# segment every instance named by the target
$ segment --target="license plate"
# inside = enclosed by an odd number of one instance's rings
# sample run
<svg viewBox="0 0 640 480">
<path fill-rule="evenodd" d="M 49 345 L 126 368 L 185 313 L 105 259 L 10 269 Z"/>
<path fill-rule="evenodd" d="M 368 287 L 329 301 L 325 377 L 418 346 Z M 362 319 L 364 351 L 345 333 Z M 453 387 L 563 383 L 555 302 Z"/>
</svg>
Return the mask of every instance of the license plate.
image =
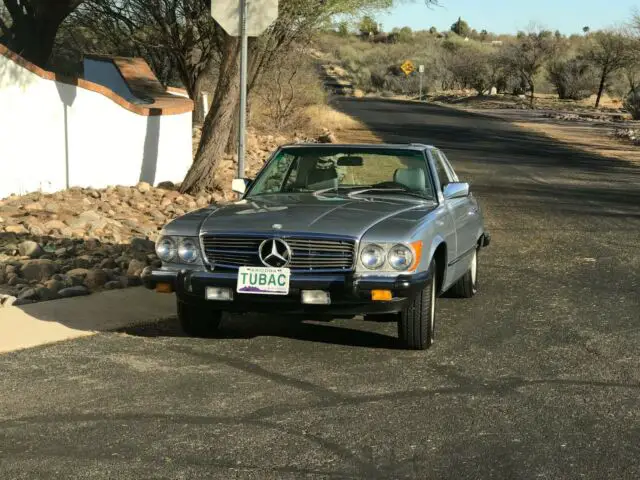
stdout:
<svg viewBox="0 0 640 480">
<path fill-rule="evenodd" d="M 272 295 L 287 295 L 289 291 L 290 270 L 286 268 L 252 267 L 240 267 L 238 274 L 237 289 L 237 293 Z"/>
</svg>

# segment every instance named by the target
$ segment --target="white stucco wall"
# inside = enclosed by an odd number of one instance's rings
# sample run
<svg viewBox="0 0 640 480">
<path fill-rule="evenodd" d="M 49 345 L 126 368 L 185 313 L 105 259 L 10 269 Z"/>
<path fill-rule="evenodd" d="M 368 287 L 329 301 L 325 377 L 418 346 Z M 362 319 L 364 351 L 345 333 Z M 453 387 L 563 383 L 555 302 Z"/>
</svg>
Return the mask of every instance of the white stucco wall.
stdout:
<svg viewBox="0 0 640 480">
<path fill-rule="evenodd" d="M 50 192 L 66 188 L 66 177 L 68 172 L 70 186 L 102 188 L 111 185 L 133 185 L 142 180 L 155 184 L 164 181 L 178 182 L 183 179 L 192 161 L 191 113 L 157 116 L 144 116 L 131 112 L 100 93 L 42 78 L 0 54 L 0 199 L 13 193 L 22 194 L 39 190 Z"/>
</svg>

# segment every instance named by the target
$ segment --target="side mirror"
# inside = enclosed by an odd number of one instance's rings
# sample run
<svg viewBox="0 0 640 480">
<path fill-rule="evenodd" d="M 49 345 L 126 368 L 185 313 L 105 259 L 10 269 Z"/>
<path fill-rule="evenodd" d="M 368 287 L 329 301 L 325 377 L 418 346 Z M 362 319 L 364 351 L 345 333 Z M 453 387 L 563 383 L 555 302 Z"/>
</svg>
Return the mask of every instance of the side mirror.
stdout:
<svg viewBox="0 0 640 480">
<path fill-rule="evenodd" d="M 251 182 L 247 179 L 243 179 L 237 178 L 232 180 L 232 191 L 241 195 L 244 195 L 248 188 Z"/>
<path fill-rule="evenodd" d="M 470 188 L 469 183 L 459 182 L 453 182 L 455 183 L 450 183 L 445 186 L 443 193 L 445 199 L 450 199 L 463 198 L 469 196 Z"/>
</svg>

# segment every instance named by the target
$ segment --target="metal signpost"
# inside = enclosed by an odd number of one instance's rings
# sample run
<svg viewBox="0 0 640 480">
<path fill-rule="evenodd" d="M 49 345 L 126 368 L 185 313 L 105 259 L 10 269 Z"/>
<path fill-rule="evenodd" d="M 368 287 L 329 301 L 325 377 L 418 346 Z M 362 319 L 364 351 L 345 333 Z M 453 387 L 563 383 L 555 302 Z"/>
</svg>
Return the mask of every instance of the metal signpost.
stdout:
<svg viewBox="0 0 640 480">
<path fill-rule="evenodd" d="M 423 83 L 423 78 L 425 69 L 424 65 L 419 65 L 420 82 L 419 93 L 419 101 L 422 101 Z"/>
<path fill-rule="evenodd" d="M 248 37 L 256 37 L 263 33 L 278 17 L 278 0 L 213 0 L 211 7 L 211 14 L 214 19 L 230 36 L 241 37 L 240 80 L 240 101 L 239 124 L 238 153 L 238 178 L 244 178 L 244 167 L 246 144 L 246 116 L 247 92 Z"/>
</svg>

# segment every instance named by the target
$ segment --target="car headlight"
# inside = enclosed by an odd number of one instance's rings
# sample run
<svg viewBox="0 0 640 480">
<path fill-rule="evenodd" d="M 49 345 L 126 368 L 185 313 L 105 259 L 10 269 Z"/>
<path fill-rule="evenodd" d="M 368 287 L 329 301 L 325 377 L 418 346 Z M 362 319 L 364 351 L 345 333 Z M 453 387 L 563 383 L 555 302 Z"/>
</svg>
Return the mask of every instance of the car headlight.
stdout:
<svg viewBox="0 0 640 480">
<path fill-rule="evenodd" d="M 198 249 L 197 245 L 195 241 L 191 239 L 185 238 L 180 243 L 178 250 L 178 256 L 180 260 L 186 263 L 192 263 L 196 261 L 198 257 Z"/>
<path fill-rule="evenodd" d="M 169 237 L 162 237 L 156 244 L 156 253 L 160 260 L 166 262 L 170 262 L 175 258 L 176 254 L 176 248 L 175 243 L 173 239 Z"/>
<path fill-rule="evenodd" d="M 361 262 L 366 268 L 371 269 L 378 269 L 384 264 L 385 260 L 385 252 L 383 248 L 378 245 L 372 244 L 364 247 L 360 254 L 360 258 Z"/>
<path fill-rule="evenodd" d="M 414 256 L 412 251 L 406 245 L 399 244 L 392 247 L 387 255 L 387 259 L 390 266 L 395 270 L 400 271 L 404 271 L 410 268 L 413 263 Z"/>
</svg>

